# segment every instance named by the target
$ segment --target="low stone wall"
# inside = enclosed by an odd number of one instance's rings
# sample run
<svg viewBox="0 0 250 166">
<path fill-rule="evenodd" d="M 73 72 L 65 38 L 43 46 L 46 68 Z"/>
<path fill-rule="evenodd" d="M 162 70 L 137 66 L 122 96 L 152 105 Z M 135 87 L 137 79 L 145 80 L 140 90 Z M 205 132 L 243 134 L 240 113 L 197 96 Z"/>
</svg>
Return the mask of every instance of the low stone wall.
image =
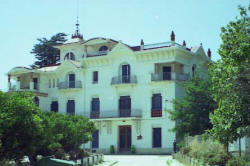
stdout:
<svg viewBox="0 0 250 166">
<path fill-rule="evenodd" d="M 96 154 L 92 155 L 88 157 L 84 158 L 81 160 L 77 160 L 77 164 L 81 165 L 82 166 L 91 166 L 96 165 L 104 161 L 104 155 L 102 154 Z"/>
<path fill-rule="evenodd" d="M 173 152 L 173 148 L 136 148 L 135 146 L 136 153 L 134 154 L 146 154 L 144 155 L 149 154 L 149 155 L 152 154 L 172 154 Z M 92 150 L 92 152 L 95 153 L 107 154 L 111 154 L 109 149 L 95 149 L 94 151 Z M 117 149 L 113 149 L 115 150 L 114 154 L 119 154 L 119 151 Z M 91 151 L 90 149 L 89 149 L 88 150 L 90 153 Z M 125 153 L 127 152 L 123 152 L 121 153 Z M 128 152 L 129 154 L 129 151 Z"/>
</svg>

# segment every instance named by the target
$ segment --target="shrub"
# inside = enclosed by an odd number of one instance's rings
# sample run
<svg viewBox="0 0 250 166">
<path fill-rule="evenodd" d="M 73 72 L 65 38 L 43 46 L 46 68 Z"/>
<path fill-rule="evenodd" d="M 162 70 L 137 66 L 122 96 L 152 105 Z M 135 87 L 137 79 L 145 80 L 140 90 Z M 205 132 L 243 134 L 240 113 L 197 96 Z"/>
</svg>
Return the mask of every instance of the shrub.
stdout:
<svg viewBox="0 0 250 166">
<path fill-rule="evenodd" d="M 196 159 L 201 160 L 208 164 L 213 165 L 225 164 L 231 157 L 231 155 L 230 154 L 226 152 L 225 147 L 218 142 L 210 140 L 206 140 L 198 141 L 198 139 L 197 138 L 190 142 L 189 146 L 188 146 L 181 148 L 180 152 L 182 155 L 186 155 Z"/>
<path fill-rule="evenodd" d="M 77 158 L 80 159 L 87 157 L 91 156 L 89 155 L 91 154 L 83 149 L 79 149 L 81 150 L 78 150 L 77 154 Z"/>
<path fill-rule="evenodd" d="M 110 148 L 110 152 L 112 155 L 115 151 L 114 149 L 114 145 L 111 145 Z"/>
<path fill-rule="evenodd" d="M 57 149 L 54 154 L 55 156 L 55 158 L 60 159 L 66 159 L 66 155 L 65 151 L 61 148 L 59 149 Z"/>
<path fill-rule="evenodd" d="M 227 166 L 250 166 L 250 162 L 247 161 L 245 157 L 232 157 L 232 159 L 228 160 L 228 161 L 226 165 Z"/>
<path fill-rule="evenodd" d="M 133 155 L 136 151 L 136 149 L 134 145 L 132 145 L 130 150 L 132 154 L 133 152 Z"/>
<path fill-rule="evenodd" d="M 191 150 L 189 146 L 185 147 L 184 147 L 180 149 L 180 153 L 184 155 L 188 155 L 190 151 Z"/>
</svg>

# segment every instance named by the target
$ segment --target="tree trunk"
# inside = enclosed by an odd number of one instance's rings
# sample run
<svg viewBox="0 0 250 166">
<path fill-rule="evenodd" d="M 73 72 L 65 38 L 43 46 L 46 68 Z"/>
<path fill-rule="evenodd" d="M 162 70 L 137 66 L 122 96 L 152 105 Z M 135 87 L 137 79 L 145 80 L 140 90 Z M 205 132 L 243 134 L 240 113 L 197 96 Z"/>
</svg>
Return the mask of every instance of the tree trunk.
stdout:
<svg viewBox="0 0 250 166">
<path fill-rule="evenodd" d="M 29 156 L 30 164 L 32 166 L 38 166 L 37 157 L 36 155 L 32 155 L 34 156 Z"/>
</svg>

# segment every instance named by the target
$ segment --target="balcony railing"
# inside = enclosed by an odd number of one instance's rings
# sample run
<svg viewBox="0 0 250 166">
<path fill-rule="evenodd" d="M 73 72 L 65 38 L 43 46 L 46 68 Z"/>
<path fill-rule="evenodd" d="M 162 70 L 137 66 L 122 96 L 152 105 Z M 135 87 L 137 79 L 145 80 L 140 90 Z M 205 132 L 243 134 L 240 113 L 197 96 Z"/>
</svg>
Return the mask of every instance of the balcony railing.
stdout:
<svg viewBox="0 0 250 166">
<path fill-rule="evenodd" d="M 61 82 L 58 84 L 58 88 L 61 89 L 67 89 L 78 88 L 82 88 L 82 85 L 81 81 L 71 81 L 67 82 Z"/>
<path fill-rule="evenodd" d="M 126 75 L 122 76 L 117 76 L 112 78 L 111 85 L 118 84 L 132 84 L 130 83 L 135 84 L 137 83 L 137 77 L 134 75 L 130 76 L 132 75 Z"/>
<path fill-rule="evenodd" d="M 155 109 L 157 108 L 152 108 L 151 111 L 151 117 L 162 117 L 162 109 L 161 108 Z"/>
<path fill-rule="evenodd" d="M 9 91 L 30 91 L 28 90 L 34 91 L 38 91 L 40 88 L 39 83 L 35 83 L 34 82 L 33 87 L 32 89 L 30 85 L 22 84 L 21 83 L 19 88 L 18 89 L 17 85 L 11 85 L 13 86 L 9 87 Z"/>
<path fill-rule="evenodd" d="M 107 55 L 109 51 L 107 50 L 105 51 L 99 51 L 89 52 L 87 53 L 87 57 L 91 57 L 100 56 Z"/>
<path fill-rule="evenodd" d="M 85 114 L 85 116 L 90 117 L 92 119 L 96 119 L 111 118 L 115 118 L 132 117 L 142 117 L 142 113 L 141 110 L 130 110 L 126 109 L 124 110 L 108 111 L 102 111 L 102 110 L 98 112 L 94 111 L 92 111 L 89 113 Z"/>
<path fill-rule="evenodd" d="M 151 76 L 151 81 L 162 81 L 175 80 L 184 81 L 189 79 L 189 74 L 180 73 L 176 72 L 163 72 L 161 73 L 152 73 Z"/>
</svg>

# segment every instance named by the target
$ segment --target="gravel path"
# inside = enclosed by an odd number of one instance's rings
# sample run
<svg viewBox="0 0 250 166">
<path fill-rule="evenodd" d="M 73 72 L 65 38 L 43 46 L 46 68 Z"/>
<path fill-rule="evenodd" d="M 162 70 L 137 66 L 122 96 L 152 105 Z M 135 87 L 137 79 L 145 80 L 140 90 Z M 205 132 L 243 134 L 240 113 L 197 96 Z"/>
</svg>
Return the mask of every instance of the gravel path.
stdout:
<svg viewBox="0 0 250 166">
<path fill-rule="evenodd" d="M 181 164 L 177 161 L 174 159 L 172 159 L 172 156 L 168 155 L 106 155 L 104 156 L 104 160 L 105 162 L 100 166 L 183 166 L 183 164 Z"/>
</svg>

